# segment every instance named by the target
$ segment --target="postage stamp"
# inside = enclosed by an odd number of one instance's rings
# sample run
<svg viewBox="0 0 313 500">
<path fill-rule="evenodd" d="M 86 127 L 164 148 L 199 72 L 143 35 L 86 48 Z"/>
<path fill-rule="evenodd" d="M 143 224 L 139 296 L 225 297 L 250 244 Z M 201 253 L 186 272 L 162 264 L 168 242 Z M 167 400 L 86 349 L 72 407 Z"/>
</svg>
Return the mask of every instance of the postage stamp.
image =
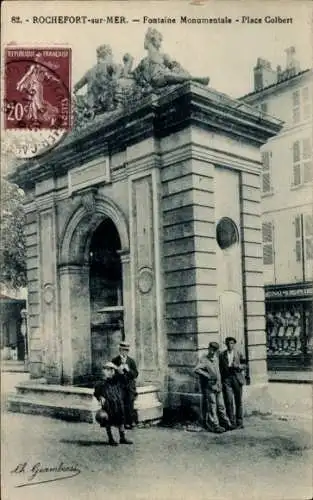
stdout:
<svg viewBox="0 0 313 500">
<path fill-rule="evenodd" d="M 71 128 L 72 111 L 71 106 L 71 49 L 67 47 L 18 47 L 13 45 L 5 48 L 4 59 L 4 100 L 3 104 L 4 116 L 3 123 L 6 147 L 19 158 L 28 158 L 39 155 L 58 144 Z"/>
</svg>

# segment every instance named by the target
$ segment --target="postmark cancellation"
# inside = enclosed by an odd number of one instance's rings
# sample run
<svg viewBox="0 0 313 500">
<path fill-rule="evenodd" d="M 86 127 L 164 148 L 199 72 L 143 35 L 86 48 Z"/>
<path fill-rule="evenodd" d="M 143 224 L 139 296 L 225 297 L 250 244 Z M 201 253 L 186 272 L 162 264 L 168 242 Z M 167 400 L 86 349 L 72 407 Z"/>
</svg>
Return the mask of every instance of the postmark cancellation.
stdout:
<svg viewBox="0 0 313 500">
<path fill-rule="evenodd" d="M 67 47 L 18 47 L 13 45 L 5 48 L 4 55 L 4 62 L 3 127 L 5 135 L 4 145 L 6 150 L 18 158 L 30 158 L 40 155 L 58 144 L 71 128 L 72 122 L 71 93 L 71 49 Z"/>
</svg>

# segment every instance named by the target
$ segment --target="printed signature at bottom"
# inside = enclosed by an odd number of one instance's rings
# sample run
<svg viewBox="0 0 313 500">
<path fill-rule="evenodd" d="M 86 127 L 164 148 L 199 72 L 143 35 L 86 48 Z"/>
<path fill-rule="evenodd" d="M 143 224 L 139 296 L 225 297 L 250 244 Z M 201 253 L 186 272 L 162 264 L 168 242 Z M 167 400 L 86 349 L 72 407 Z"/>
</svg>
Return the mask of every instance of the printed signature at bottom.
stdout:
<svg viewBox="0 0 313 500">
<path fill-rule="evenodd" d="M 63 461 L 56 465 L 46 465 L 39 462 L 32 464 L 25 462 L 17 465 L 15 468 L 11 470 L 11 474 L 23 479 L 23 482 L 14 487 L 23 487 L 62 480 L 73 478 L 82 472 L 77 466 L 64 464 Z"/>
</svg>

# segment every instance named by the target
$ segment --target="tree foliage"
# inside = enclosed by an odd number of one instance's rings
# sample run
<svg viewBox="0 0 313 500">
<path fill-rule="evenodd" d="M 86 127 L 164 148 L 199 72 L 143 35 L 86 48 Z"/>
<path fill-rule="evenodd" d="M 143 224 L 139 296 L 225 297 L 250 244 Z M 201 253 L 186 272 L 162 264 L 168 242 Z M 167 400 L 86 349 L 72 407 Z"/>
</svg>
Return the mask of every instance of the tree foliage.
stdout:
<svg viewBox="0 0 313 500">
<path fill-rule="evenodd" d="M 18 186 L 9 182 L 1 177 L 1 210 L 0 233 L 0 281 L 16 289 L 17 288 L 26 286 L 26 255 L 24 231 L 25 221 L 25 216 L 23 204 L 24 193 Z"/>
</svg>

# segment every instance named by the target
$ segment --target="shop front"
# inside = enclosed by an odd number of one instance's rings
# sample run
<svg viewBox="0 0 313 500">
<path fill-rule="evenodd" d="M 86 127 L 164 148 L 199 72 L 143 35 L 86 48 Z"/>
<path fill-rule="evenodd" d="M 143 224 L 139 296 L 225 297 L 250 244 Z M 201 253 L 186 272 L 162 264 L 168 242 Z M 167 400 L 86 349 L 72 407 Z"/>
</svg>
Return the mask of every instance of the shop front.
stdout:
<svg viewBox="0 0 313 500">
<path fill-rule="evenodd" d="M 271 285 L 265 287 L 266 313 L 266 323 L 268 367 L 269 370 L 304 370 L 312 368 L 313 338 L 313 318 L 312 295 L 312 283 L 309 282 L 284 285 Z"/>
</svg>

